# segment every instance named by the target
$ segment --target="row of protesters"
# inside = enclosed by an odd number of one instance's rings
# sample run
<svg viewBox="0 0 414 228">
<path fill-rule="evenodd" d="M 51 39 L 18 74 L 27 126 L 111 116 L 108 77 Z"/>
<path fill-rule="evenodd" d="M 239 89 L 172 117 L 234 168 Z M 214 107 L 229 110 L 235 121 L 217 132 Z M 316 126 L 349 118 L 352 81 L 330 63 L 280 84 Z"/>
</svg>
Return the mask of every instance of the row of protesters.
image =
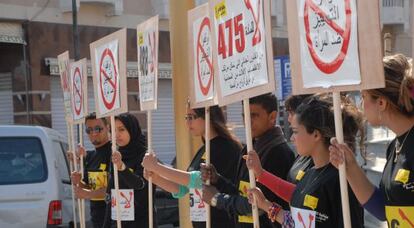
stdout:
<svg viewBox="0 0 414 228">
<path fill-rule="evenodd" d="M 123 186 L 138 191 L 146 185 L 141 176 L 152 177 L 156 184 L 180 197 L 190 191 L 192 203 L 191 216 L 194 227 L 205 226 L 205 214 L 203 201 L 213 206 L 212 215 L 213 227 L 252 227 L 251 207 L 249 203 L 248 190 L 250 201 L 254 195 L 260 208 L 260 227 L 292 227 L 296 226 L 329 227 L 342 226 L 343 222 L 338 173 L 336 167 L 343 162 L 346 166 L 350 192 L 351 222 L 353 227 L 364 227 L 362 206 L 379 219 L 387 220 L 391 227 L 404 221 L 410 224 L 414 203 L 414 173 L 414 155 L 409 151 L 414 147 L 412 129 L 414 125 L 414 80 L 411 76 L 412 67 L 405 56 L 401 55 L 384 57 L 386 88 L 362 91 L 364 113 L 367 120 L 374 126 L 381 125 L 388 127 L 397 134 L 387 150 L 387 161 L 379 189 L 370 183 L 354 157 L 356 137 L 361 130 L 361 113 L 357 111 L 356 107 L 348 102 L 342 103 L 342 113 L 345 144 L 340 144 L 334 139 L 335 129 L 332 103 L 322 96 L 314 96 L 304 99 L 298 107 L 291 106 L 289 118 L 293 131 L 292 140 L 299 155 L 295 162 L 293 153 L 287 144 L 282 131 L 276 126 L 277 110 L 276 98 L 269 93 L 250 99 L 251 120 L 254 151 L 246 153 L 246 148 L 241 149 L 240 143 L 226 129 L 224 116 L 216 119 L 212 111 L 212 122 L 219 121 L 224 131 L 217 130 L 212 123 L 210 127 L 212 134 L 210 138 L 211 146 L 212 165 L 203 165 L 204 145 L 197 153 L 187 172 L 170 168 L 157 162 L 156 157 L 152 154 L 143 155 L 146 149 L 138 149 L 141 133 L 132 131 L 139 128 L 120 118 L 116 119 L 120 124 L 119 131 L 126 130 L 128 137 L 117 137 L 120 152 L 115 152 L 112 161 L 120 170 L 120 179 L 124 180 Z M 189 130 L 196 136 L 204 136 L 205 117 L 203 109 L 189 109 L 186 117 Z M 248 168 L 257 175 L 259 189 L 249 189 Z M 130 151 L 136 151 L 138 155 L 127 162 Z M 392 219 L 395 214 L 400 215 L 402 220 Z M 141 163 L 147 169 L 143 171 L 137 162 Z M 211 185 L 202 185 L 208 180 Z M 106 212 L 105 225 L 109 218 Z M 147 217 L 148 209 L 142 213 Z M 219 156 L 218 162 L 213 156 Z M 220 137 L 222 141 L 215 143 Z"/>
</svg>

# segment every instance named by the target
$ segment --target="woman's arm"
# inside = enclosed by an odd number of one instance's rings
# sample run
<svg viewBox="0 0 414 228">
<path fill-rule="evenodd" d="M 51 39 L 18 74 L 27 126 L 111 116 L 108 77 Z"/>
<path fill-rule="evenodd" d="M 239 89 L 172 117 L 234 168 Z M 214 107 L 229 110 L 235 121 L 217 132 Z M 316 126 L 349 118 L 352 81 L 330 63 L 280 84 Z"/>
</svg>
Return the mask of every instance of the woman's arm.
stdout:
<svg viewBox="0 0 414 228">
<path fill-rule="evenodd" d="M 179 192 L 179 185 L 160 176 L 152 173 L 147 175 L 148 171 L 144 171 L 144 176 L 148 181 L 148 177 L 151 176 L 153 184 L 154 184 L 163 189 L 166 191 L 167 191 L 174 194 Z"/>
<path fill-rule="evenodd" d="M 157 160 L 156 156 L 152 153 L 147 153 L 144 158 L 142 164 L 143 167 L 148 170 L 154 172 L 168 180 L 178 184 L 181 185 L 187 186 L 190 182 L 190 173 L 188 172 L 177 169 L 175 169 L 159 163 Z"/>
<path fill-rule="evenodd" d="M 189 192 L 189 189 L 186 187 L 173 182 L 166 179 L 161 176 L 158 175 L 151 171 L 144 169 L 144 175 L 145 179 L 149 180 L 149 177 L 151 177 L 154 184 L 168 192 L 172 193 L 173 197 L 176 198 L 180 198 L 182 197 Z"/>
<path fill-rule="evenodd" d="M 385 201 L 382 192 L 377 188 L 370 182 L 362 169 L 358 164 L 351 149 L 347 145 L 343 144 L 339 144 L 336 139 L 332 138 L 331 141 L 331 146 L 329 147 L 330 153 L 330 161 L 334 166 L 338 168 L 340 164 L 344 164 L 344 162 L 346 166 L 347 178 L 348 182 L 355 196 L 361 205 L 373 215 L 380 220 L 385 220 Z"/>
<path fill-rule="evenodd" d="M 273 203 L 266 199 L 264 195 L 259 188 L 254 188 L 256 189 L 249 189 L 248 191 L 248 195 L 249 203 L 252 203 L 253 201 L 253 196 L 255 197 L 257 205 L 260 209 L 266 212 L 269 212 L 269 210 L 273 205 Z M 281 209 L 280 209 L 276 216 L 272 219 L 275 219 L 273 220 L 281 224 L 284 224 L 285 222 L 285 214 L 289 212 L 287 210 L 286 212 L 283 208 Z"/>
<path fill-rule="evenodd" d="M 330 153 L 330 161 L 334 166 L 338 168 L 340 164 L 345 164 L 346 166 L 347 179 L 356 197 L 361 204 L 366 204 L 373 194 L 375 190 L 375 186 L 369 181 L 364 172 L 359 166 L 357 162 L 351 149 L 345 144 L 339 144 L 336 139 L 333 138 L 331 141 L 331 146 L 329 147 Z"/>
<path fill-rule="evenodd" d="M 284 200 L 289 203 L 291 200 L 294 191 L 296 187 L 297 186 L 276 176 L 264 170 L 260 176 L 258 177 L 257 181 L 262 184 L 268 188 L 274 193 Z"/>
<path fill-rule="evenodd" d="M 267 171 L 262 168 L 260 159 L 258 155 L 255 151 L 250 151 L 243 157 L 246 161 L 246 166 L 255 173 L 258 182 L 259 182 L 271 190 L 275 194 L 284 200 L 289 203 L 296 187 L 297 186 L 280 178 Z"/>
</svg>

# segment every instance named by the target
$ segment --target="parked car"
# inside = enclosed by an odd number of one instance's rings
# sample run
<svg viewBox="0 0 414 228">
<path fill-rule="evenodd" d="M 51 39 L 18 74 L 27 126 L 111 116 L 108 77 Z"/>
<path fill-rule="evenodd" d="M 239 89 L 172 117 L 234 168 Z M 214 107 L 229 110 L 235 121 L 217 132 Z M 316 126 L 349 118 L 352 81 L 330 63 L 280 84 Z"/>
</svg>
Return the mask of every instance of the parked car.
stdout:
<svg viewBox="0 0 414 228">
<path fill-rule="evenodd" d="M 61 134 L 54 130 L 49 128 L 32 126 L 20 126 L 11 125 L 7 126 L 0 126 L 0 227 L 14 228 L 27 227 L 69 227 L 73 225 L 72 193 L 69 172 L 69 165 L 66 158 L 65 153 L 67 149 L 67 143 L 65 139 Z M 85 209 L 87 215 L 89 215 L 89 210 Z"/>
</svg>

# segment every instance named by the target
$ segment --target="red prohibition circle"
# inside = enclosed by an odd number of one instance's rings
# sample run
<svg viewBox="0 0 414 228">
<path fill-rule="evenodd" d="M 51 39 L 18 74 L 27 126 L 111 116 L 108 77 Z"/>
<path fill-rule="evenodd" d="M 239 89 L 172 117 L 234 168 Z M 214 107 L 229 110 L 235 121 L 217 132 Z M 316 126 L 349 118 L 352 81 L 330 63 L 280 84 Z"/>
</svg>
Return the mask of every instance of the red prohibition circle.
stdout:
<svg viewBox="0 0 414 228">
<path fill-rule="evenodd" d="M 112 51 L 108 48 L 106 48 L 103 52 L 101 58 L 99 66 L 100 66 L 100 78 L 99 76 L 100 84 L 100 90 L 103 102 L 105 106 L 110 111 L 113 107 L 116 99 L 117 89 L 117 77 L 118 77 L 115 64 L 115 60 Z M 114 72 L 114 80 L 112 81 L 110 77 L 106 74 L 105 70 L 102 67 L 103 61 L 106 56 L 109 56 L 111 60 Z M 104 94 L 103 89 L 103 78 L 107 78 L 106 79 L 114 90 L 114 94 L 112 99 L 111 101 L 107 101 Z"/>
<path fill-rule="evenodd" d="M 209 31 L 211 31 L 210 22 L 209 18 L 205 17 L 200 25 L 200 28 L 198 33 L 197 42 L 197 70 L 197 74 L 200 88 L 203 95 L 205 96 L 209 93 L 208 92 L 210 89 L 214 75 L 212 60 L 208 58 L 208 56 L 206 52 L 200 42 L 201 34 L 204 27 L 207 26 Z M 210 70 L 211 75 L 206 86 L 203 85 L 201 77 L 200 66 L 200 51 L 207 63 Z"/>
<path fill-rule="evenodd" d="M 74 107 L 76 115 L 80 115 L 82 108 L 83 91 L 82 87 L 82 78 L 81 76 L 79 67 L 76 67 L 74 73 L 73 77 L 73 81 L 72 86 L 73 84 L 73 89 L 72 93 L 73 95 L 73 99 Z M 77 94 L 79 97 L 80 102 L 78 103 L 80 104 L 78 108 L 77 104 L 76 106 L 75 97 Z M 81 83 L 81 84 L 78 88 L 76 85 L 78 85 L 75 83 L 77 78 L 79 78 Z"/>
<path fill-rule="evenodd" d="M 350 39 L 351 29 L 351 17 L 352 13 L 351 7 L 350 0 L 343 0 L 345 3 L 345 10 L 346 18 L 345 29 L 343 29 L 333 21 L 328 19 L 326 13 L 321 10 L 312 0 L 305 0 L 304 13 L 304 20 L 306 35 L 306 39 L 311 56 L 312 59 L 319 70 L 327 74 L 331 74 L 337 71 L 340 67 L 344 61 L 348 51 Z M 308 10 L 313 10 L 317 14 L 325 20 L 326 24 L 334 30 L 342 37 L 343 41 L 342 45 L 341 50 L 333 61 L 328 63 L 321 60 L 313 48 L 312 40 L 310 34 L 310 28 Z"/>
</svg>

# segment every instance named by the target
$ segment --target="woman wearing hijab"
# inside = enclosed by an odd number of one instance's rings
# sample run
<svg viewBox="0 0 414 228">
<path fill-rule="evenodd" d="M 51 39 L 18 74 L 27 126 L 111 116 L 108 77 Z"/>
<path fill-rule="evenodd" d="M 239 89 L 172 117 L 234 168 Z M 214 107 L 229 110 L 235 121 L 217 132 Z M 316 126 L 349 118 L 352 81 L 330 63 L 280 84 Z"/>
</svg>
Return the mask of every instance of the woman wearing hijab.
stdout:
<svg viewBox="0 0 414 228">
<path fill-rule="evenodd" d="M 113 153 L 112 158 L 111 174 L 109 179 L 108 196 L 111 195 L 112 200 L 107 200 L 107 204 L 112 203 L 107 208 L 104 225 L 105 228 L 116 227 L 116 207 L 113 202 L 115 198 L 115 191 L 113 173 L 113 166 L 116 165 L 118 169 L 120 195 L 122 228 L 135 227 L 149 227 L 148 214 L 148 185 L 143 176 L 143 168 L 141 165 L 142 160 L 147 150 L 145 137 L 142 133 L 139 123 L 135 116 L 128 114 L 122 114 L 115 117 L 116 141 L 119 150 Z"/>
</svg>

